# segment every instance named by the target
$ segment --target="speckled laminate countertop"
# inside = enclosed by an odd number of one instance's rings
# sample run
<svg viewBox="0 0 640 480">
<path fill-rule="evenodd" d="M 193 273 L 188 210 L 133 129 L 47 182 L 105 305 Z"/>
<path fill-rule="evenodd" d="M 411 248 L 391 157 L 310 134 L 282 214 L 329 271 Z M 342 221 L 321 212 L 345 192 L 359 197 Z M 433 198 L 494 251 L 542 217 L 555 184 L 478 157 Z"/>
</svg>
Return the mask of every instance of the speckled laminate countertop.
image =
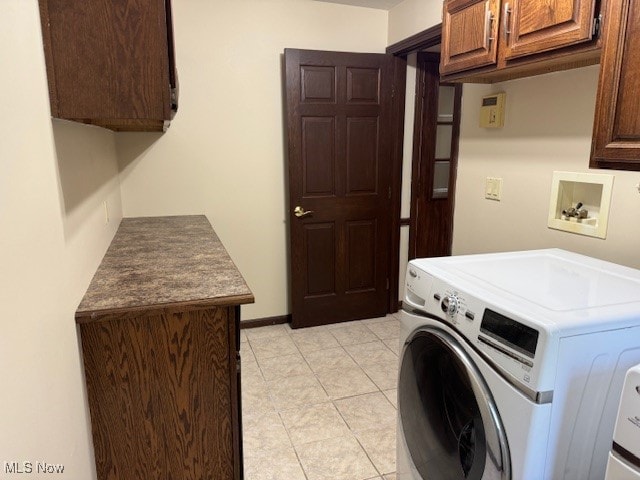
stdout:
<svg viewBox="0 0 640 480">
<path fill-rule="evenodd" d="M 252 303 L 254 298 L 245 281 L 204 215 L 192 216 L 181 216 L 124 218 L 87 291 L 76 312 L 76 320 L 80 323 L 94 320 L 108 313 L 125 313 L 129 311 L 177 305 L 210 305 L 225 306 Z"/>
</svg>

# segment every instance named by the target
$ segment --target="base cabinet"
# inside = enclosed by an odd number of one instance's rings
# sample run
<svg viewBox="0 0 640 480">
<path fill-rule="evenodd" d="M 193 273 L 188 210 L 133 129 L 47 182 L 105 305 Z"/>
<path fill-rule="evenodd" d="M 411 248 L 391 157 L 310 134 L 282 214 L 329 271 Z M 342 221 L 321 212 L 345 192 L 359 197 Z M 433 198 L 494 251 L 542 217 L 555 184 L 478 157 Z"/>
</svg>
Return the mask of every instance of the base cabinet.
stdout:
<svg viewBox="0 0 640 480">
<path fill-rule="evenodd" d="M 242 479 L 242 447 L 240 415 L 239 352 L 239 306 L 178 309 L 159 309 L 137 314 L 128 314 L 80 324 L 80 330 L 98 479 L 148 479 L 221 480 Z"/>
</svg>

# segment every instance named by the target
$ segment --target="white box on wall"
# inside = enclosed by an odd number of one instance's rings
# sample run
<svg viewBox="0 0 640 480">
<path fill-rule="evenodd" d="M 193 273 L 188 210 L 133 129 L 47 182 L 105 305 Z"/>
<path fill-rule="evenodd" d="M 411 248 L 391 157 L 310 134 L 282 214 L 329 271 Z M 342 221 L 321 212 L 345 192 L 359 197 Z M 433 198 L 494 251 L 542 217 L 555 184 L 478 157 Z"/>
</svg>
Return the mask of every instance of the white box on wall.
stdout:
<svg viewBox="0 0 640 480">
<path fill-rule="evenodd" d="M 548 221 L 548 227 L 551 228 L 604 239 L 606 235 L 614 175 L 554 171 L 553 176 Z M 580 218 L 574 210 L 583 210 L 587 212 L 586 216 Z M 582 205 L 577 209 L 578 204 Z"/>
</svg>

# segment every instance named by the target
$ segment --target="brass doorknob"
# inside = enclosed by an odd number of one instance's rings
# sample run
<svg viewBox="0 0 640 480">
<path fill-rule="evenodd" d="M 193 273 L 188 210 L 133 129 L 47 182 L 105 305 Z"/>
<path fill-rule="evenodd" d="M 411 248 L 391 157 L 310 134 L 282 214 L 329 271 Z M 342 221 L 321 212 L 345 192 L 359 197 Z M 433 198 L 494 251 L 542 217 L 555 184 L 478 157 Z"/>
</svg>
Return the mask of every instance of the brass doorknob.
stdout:
<svg viewBox="0 0 640 480">
<path fill-rule="evenodd" d="M 305 211 L 303 207 L 299 206 L 296 206 L 294 210 L 294 215 L 299 218 L 300 218 L 313 214 L 313 211 Z"/>
</svg>

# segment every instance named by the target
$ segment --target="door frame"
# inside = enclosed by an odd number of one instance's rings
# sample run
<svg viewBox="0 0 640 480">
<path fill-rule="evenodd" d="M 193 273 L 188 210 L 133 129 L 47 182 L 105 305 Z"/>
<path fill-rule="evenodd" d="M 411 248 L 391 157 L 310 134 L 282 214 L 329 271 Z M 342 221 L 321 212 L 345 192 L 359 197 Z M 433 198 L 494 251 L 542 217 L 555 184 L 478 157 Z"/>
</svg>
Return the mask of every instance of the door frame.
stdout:
<svg viewBox="0 0 640 480">
<path fill-rule="evenodd" d="M 428 65 L 434 65 L 438 68 L 440 57 L 440 53 L 419 52 L 416 67 L 416 89 L 411 176 L 411 183 L 408 260 L 418 257 L 431 256 L 424 253 L 418 253 L 418 222 L 424 215 L 428 217 L 438 212 L 434 202 L 448 201 L 450 205 L 450 214 L 452 218 L 455 207 L 455 194 L 457 179 L 457 167 L 460 126 L 462 88 L 461 84 L 444 83 L 432 78 L 433 72 L 428 71 Z M 435 144 L 428 151 L 425 147 L 424 137 L 432 135 L 435 140 L 438 123 L 437 115 L 438 107 L 438 91 L 440 86 L 455 87 L 451 143 L 449 160 L 450 166 L 447 199 L 430 199 L 427 205 L 427 210 L 417 208 L 420 201 L 420 194 L 425 191 L 430 192 L 433 181 L 433 165 L 436 160 L 434 153 Z M 453 217 L 447 228 L 447 235 L 450 240 L 446 255 L 450 255 L 453 232 Z"/>
<path fill-rule="evenodd" d="M 391 197 L 391 203 L 390 208 L 392 213 L 390 225 L 390 248 L 388 262 L 389 287 L 387 292 L 388 296 L 388 313 L 397 312 L 399 303 L 399 268 L 400 246 L 402 177 L 403 155 L 405 112 L 406 78 L 407 68 L 407 56 L 394 56 L 394 66 L 392 100 L 392 114 L 391 123 L 393 130 L 392 136 Z"/>
<path fill-rule="evenodd" d="M 409 224 L 410 219 L 401 218 L 402 171 L 403 155 L 407 59 L 408 55 L 440 44 L 442 36 L 442 22 L 429 28 L 388 46 L 385 52 L 393 55 L 400 61 L 394 67 L 394 83 L 396 90 L 392 100 L 392 122 L 395 132 L 393 136 L 392 176 L 391 181 L 392 190 L 391 209 L 392 213 L 389 267 L 389 314 L 398 311 L 400 305 L 399 301 L 400 241 L 401 226 Z"/>
</svg>

